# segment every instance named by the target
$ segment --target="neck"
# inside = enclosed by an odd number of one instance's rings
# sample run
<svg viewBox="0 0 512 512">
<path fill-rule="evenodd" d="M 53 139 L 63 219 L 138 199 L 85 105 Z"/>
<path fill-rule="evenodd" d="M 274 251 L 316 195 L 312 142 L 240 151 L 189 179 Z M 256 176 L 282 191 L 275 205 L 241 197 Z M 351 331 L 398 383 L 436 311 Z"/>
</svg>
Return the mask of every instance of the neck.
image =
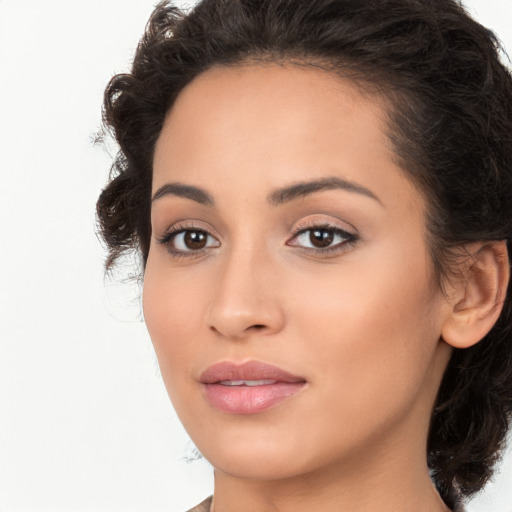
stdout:
<svg viewBox="0 0 512 512">
<path fill-rule="evenodd" d="M 384 455 L 380 462 L 378 469 L 364 460 L 335 466 L 330 466 L 309 474 L 278 480 L 265 481 L 240 479 L 215 470 L 215 488 L 213 512 L 237 512 L 241 510 L 248 512 L 308 512 L 318 509 L 320 503 L 323 512 L 340 512 L 344 511 L 357 512 L 405 512 L 449 512 L 430 480 L 427 465 L 406 465 Z"/>
</svg>

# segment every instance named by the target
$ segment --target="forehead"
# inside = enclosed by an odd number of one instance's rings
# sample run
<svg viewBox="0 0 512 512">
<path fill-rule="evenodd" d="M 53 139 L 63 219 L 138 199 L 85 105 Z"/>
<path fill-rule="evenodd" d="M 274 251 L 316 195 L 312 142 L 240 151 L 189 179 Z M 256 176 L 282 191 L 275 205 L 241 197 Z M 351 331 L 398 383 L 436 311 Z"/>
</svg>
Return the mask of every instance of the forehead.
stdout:
<svg viewBox="0 0 512 512">
<path fill-rule="evenodd" d="M 225 67 L 215 67 L 202 73 L 182 90 L 166 117 L 164 129 L 171 131 L 174 137 L 193 138 L 199 142 L 198 137 L 207 132 L 209 140 L 213 142 L 215 134 L 219 140 L 225 135 L 235 135 L 229 129 L 244 128 L 238 134 L 238 139 L 251 138 L 255 143 L 264 138 L 265 133 L 269 134 L 270 124 L 274 135 L 277 130 L 286 138 L 297 133 L 300 129 L 325 137 L 334 123 L 339 127 L 344 118 L 349 119 L 353 125 L 363 126 L 368 135 L 385 142 L 382 129 L 385 123 L 386 111 L 382 99 L 376 95 L 363 97 L 362 92 L 353 83 L 316 68 L 293 65 L 266 64 Z M 215 131 L 210 129 L 215 124 Z"/>
<path fill-rule="evenodd" d="M 318 69 L 292 65 L 265 64 L 213 68 L 201 74 L 181 92 L 167 116 L 155 150 L 153 192 L 169 180 L 198 184 L 219 188 L 222 183 L 249 188 L 253 191 L 278 187 L 293 181 L 314 179 L 336 174 L 345 179 L 358 182 L 365 186 L 381 181 L 384 188 L 395 188 L 398 196 L 401 190 L 392 181 L 404 181 L 403 174 L 396 164 L 394 153 L 387 135 L 387 112 L 384 100 L 376 95 L 364 95 L 353 83 Z"/>
</svg>

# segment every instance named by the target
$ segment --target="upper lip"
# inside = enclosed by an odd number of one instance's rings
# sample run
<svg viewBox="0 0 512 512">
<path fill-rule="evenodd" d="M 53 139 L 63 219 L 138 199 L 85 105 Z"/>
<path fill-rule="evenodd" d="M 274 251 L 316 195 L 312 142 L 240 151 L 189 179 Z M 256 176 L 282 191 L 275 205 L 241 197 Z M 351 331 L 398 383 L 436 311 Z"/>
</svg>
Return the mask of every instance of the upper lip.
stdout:
<svg viewBox="0 0 512 512">
<path fill-rule="evenodd" d="M 305 378 L 294 375 L 278 367 L 265 363 L 257 361 L 251 361 L 239 364 L 227 361 L 210 365 L 200 376 L 201 383 L 210 384 L 223 381 L 246 380 L 271 380 L 292 383 L 305 382 Z"/>
</svg>

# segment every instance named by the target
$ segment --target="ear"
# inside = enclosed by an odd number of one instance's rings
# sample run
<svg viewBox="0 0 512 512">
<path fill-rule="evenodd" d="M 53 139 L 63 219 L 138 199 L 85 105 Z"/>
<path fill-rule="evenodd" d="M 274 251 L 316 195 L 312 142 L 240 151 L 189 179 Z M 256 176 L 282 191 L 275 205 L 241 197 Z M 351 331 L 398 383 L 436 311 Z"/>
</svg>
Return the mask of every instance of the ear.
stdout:
<svg viewBox="0 0 512 512">
<path fill-rule="evenodd" d="M 509 278 L 509 263 L 506 242 L 504 241 L 486 243 L 471 247 L 471 253 L 463 269 L 463 277 L 454 284 L 450 294 L 451 302 L 450 310 L 442 326 L 442 339 L 454 348 L 467 348 L 479 342 L 492 328 L 500 315 L 506 295 Z"/>
</svg>

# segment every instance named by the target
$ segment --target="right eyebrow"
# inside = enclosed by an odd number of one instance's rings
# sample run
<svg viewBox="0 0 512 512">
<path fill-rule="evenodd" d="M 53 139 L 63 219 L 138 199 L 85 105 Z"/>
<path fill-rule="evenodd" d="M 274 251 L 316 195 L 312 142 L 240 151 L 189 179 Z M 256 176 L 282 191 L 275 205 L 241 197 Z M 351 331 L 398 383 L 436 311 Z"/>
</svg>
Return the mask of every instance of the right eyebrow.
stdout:
<svg viewBox="0 0 512 512">
<path fill-rule="evenodd" d="M 171 195 L 190 199 L 204 205 L 213 206 L 215 203 L 211 195 L 203 189 L 199 187 L 184 184 L 176 182 L 172 183 L 167 183 L 158 189 L 153 196 L 151 202 L 153 202 L 167 195 Z"/>
</svg>

